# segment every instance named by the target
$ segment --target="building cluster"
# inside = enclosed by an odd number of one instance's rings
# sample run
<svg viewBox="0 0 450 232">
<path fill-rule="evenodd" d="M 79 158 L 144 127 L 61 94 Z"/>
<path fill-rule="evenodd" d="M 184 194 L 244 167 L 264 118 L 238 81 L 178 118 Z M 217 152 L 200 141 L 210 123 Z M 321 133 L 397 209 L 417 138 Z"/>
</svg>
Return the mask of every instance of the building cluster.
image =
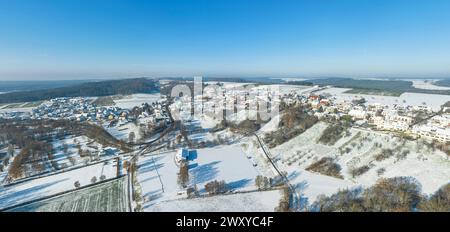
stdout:
<svg viewBox="0 0 450 232">
<path fill-rule="evenodd" d="M 106 107 L 98 107 L 94 104 L 92 104 L 90 99 L 80 97 L 72 98 L 65 97 L 63 98 L 58 98 L 52 99 L 43 103 L 32 111 L 32 118 L 37 119 L 66 119 L 80 121 L 80 122 L 87 121 L 93 121 L 91 122 L 101 121 L 124 120 L 128 119 L 129 110 L 119 108 L 114 106 Z"/>
<path fill-rule="evenodd" d="M 441 142 L 450 142 L 450 114 L 445 111 L 439 113 L 435 111 L 430 107 L 425 105 L 415 106 L 386 105 L 378 103 L 368 103 L 362 98 L 356 98 L 351 101 L 343 101 L 339 102 L 332 96 L 311 93 L 305 94 L 299 94 L 291 93 L 283 96 L 281 99 L 289 105 L 299 103 L 310 105 L 312 113 L 320 119 L 327 118 L 341 119 L 344 117 L 350 118 L 354 121 L 356 125 L 363 125 L 369 128 L 386 131 L 402 132 L 413 136 Z"/>
<path fill-rule="evenodd" d="M 412 131 L 413 133 L 430 140 L 435 140 L 441 142 L 450 142 L 450 114 L 445 114 L 441 115 L 437 115 L 428 120 L 426 124 L 420 125 L 416 125 L 412 127 Z"/>
<path fill-rule="evenodd" d="M 187 95 L 175 98 L 174 104 L 172 106 L 179 115 L 175 115 L 185 121 L 192 119 L 192 115 L 199 115 L 206 116 L 219 121 L 225 118 L 229 121 L 241 121 L 247 119 L 256 119 L 256 113 L 258 109 L 258 105 L 263 106 L 263 105 L 267 106 L 267 112 L 269 113 L 271 109 L 275 109 L 275 106 L 279 105 L 281 100 L 278 95 L 278 90 L 271 88 L 259 88 L 231 87 L 227 88 L 223 87 L 218 89 L 210 88 L 205 88 L 201 94 L 192 97 Z"/>
</svg>

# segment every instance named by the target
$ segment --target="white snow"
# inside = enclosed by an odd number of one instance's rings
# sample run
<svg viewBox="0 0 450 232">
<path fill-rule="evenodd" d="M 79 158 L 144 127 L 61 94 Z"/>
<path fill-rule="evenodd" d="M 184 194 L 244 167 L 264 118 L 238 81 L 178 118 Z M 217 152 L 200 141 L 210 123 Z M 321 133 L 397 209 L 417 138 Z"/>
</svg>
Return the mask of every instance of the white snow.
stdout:
<svg viewBox="0 0 450 232">
<path fill-rule="evenodd" d="M 277 130 L 279 125 L 280 119 L 280 115 L 278 114 L 273 118 L 260 129 L 259 131 L 263 133 L 266 133 Z"/>
<path fill-rule="evenodd" d="M 133 107 L 143 105 L 141 104 L 146 103 L 150 104 L 159 100 L 160 100 L 160 94 L 158 93 L 156 94 L 133 94 L 128 96 L 124 96 L 123 98 L 118 100 L 114 100 L 114 101 L 118 107 L 125 109 L 132 109 Z"/>
<path fill-rule="evenodd" d="M 188 199 L 176 200 L 158 203 L 150 209 L 150 211 L 157 212 L 273 212 L 275 207 L 277 206 L 280 198 L 280 193 L 277 189 L 272 191 L 267 191 L 235 194 L 201 198 Z"/>
<path fill-rule="evenodd" d="M 336 103 L 347 101 L 347 102 L 351 101 L 356 98 L 364 97 L 367 102 L 366 104 L 378 103 L 390 106 L 391 109 L 394 104 L 402 106 L 409 106 L 407 105 L 416 106 L 422 105 L 426 102 L 426 106 L 429 106 L 433 108 L 433 110 L 439 110 L 442 105 L 448 101 L 450 101 L 450 95 L 425 94 L 419 93 L 404 93 L 398 97 L 392 96 L 369 95 L 359 94 L 355 94 L 343 93 L 351 89 L 346 88 L 329 88 L 318 92 L 320 94 L 327 93 L 331 95 L 336 98 Z"/>
<path fill-rule="evenodd" d="M 196 184 L 201 194 L 204 193 L 204 185 L 209 182 L 215 180 L 225 180 L 229 189 L 233 191 L 237 191 L 256 190 L 254 180 L 259 173 L 238 145 L 201 149 L 199 150 L 190 150 L 189 165 L 190 181 L 192 186 Z M 138 178 L 144 199 L 144 210 L 150 210 L 153 205 L 159 202 L 177 199 L 181 198 L 176 194 L 182 190 L 177 181 L 177 175 L 179 168 L 174 159 L 176 152 L 171 152 L 154 155 L 145 156 L 139 158 Z"/>
<path fill-rule="evenodd" d="M 413 87 L 421 89 L 438 90 L 450 90 L 450 87 L 440 86 L 434 85 L 434 82 L 438 80 L 429 79 L 431 80 L 409 80 L 413 82 Z"/>
<path fill-rule="evenodd" d="M 132 132 L 134 132 L 135 136 L 135 141 L 137 141 L 141 139 L 141 135 L 139 131 L 139 126 L 134 124 L 135 123 L 126 123 L 125 125 L 119 126 L 118 125 L 116 126 L 110 127 L 106 124 L 103 126 L 105 130 L 107 130 L 111 135 L 120 140 L 127 141 L 129 140 L 129 134 Z"/>
<path fill-rule="evenodd" d="M 192 168 L 189 169 L 193 179 L 193 183 L 197 184 L 199 190 L 203 189 L 204 185 L 209 182 L 215 180 L 225 180 L 229 188 L 235 190 L 251 190 L 256 189 L 254 182 L 255 179 L 260 173 L 256 170 L 251 161 L 238 145 L 231 145 L 229 146 L 224 146 L 197 150 L 197 159 L 196 159 L 189 163 Z"/>
</svg>

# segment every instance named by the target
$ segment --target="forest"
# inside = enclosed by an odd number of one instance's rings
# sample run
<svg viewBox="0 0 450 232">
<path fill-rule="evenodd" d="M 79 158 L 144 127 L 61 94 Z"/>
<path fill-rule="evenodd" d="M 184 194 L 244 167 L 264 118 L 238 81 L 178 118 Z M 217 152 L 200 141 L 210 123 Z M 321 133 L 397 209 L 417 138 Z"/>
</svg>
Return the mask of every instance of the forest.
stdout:
<svg viewBox="0 0 450 232">
<path fill-rule="evenodd" d="M 158 81 L 142 78 L 132 79 L 113 80 L 94 82 L 83 83 L 74 85 L 55 88 L 26 91 L 21 91 L 5 93 L 0 95 L 0 104 L 9 103 L 28 102 L 44 100 L 61 97 L 81 97 L 104 96 L 116 95 L 121 94 L 123 95 L 139 93 L 154 93 L 159 92 L 159 85 Z"/>
</svg>

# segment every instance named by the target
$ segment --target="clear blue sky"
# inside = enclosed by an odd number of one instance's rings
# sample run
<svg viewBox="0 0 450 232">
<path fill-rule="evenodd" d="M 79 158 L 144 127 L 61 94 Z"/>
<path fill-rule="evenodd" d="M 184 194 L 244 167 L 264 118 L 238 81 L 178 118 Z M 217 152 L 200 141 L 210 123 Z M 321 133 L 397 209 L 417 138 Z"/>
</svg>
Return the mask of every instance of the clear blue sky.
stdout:
<svg viewBox="0 0 450 232">
<path fill-rule="evenodd" d="M 450 77 L 450 0 L 339 0 L 281 1 L 211 0 L 187 1 L 163 0 L 159 1 L 141 0 L 0 0 L 0 80 L 11 79 L 66 79 L 106 78 L 147 76 L 273 76 L 284 77 L 345 76 L 366 77 L 389 76 L 405 76 Z"/>
</svg>

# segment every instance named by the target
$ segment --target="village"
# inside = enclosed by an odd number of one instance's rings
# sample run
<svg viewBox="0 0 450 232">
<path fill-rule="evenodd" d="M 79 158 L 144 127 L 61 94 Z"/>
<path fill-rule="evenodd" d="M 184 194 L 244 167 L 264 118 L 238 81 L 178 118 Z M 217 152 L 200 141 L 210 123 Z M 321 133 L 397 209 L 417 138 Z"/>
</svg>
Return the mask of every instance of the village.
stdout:
<svg viewBox="0 0 450 232">
<path fill-rule="evenodd" d="M 394 150 L 397 146 L 385 141 L 402 141 L 404 148 L 427 141 L 445 144 L 450 142 L 450 116 L 446 102 L 440 106 L 423 104 L 415 105 L 402 101 L 389 104 L 378 102 L 368 95 L 361 95 L 344 98 L 328 93 L 332 86 L 253 85 L 242 83 L 213 83 L 224 89 L 204 88 L 201 95 L 172 97 L 161 95 L 151 101 L 141 99 L 132 104 L 121 104 L 97 105 L 96 98 L 83 97 L 50 99 L 26 112 L 14 109 L 0 115 L 4 120 L 63 120 L 100 126 L 121 144 L 102 145 L 93 138 L 66 135 L 52 142 L 55 151 L 59 161 L 52 161 L 53 171 L 48 171 L 62 177 L 61 171 L 71 172 L 86 168 L 92 169 L 102 164 L 109 169 L 117 169 L 116 174 L 107 174 L 105 181 L 125 176 L 130 179 L 124 189 L 130 189 L 131 195 L 127 208 L 131 211 L 187 211 L 196 203 L 195 211 L 213 210 L 212 205 L 220 205 L 222 210 L 246 210 L 230 202 L 247 201 L 254 205 L 248 210 L 265 211 L 278 210 L 287 197 L 283 190 L 288 186 L 296 204 L 296 211 L 304 210 L 323 194 L 331 194 L 343 188 L 353 188 L 360 185 L 369 186 L 383 175 L 398 175 L 397 161 L 373 169 L 379 174 L 353 174 L 357 158 L 362 165 L 373 163 L 372 154 L 361 144 L 370 143 L 367 148 L 374 146 L 373 152 L 379 152 L 378 146 L 383 146 L 385 150 Z M 329 174 L 310 168 L 316 163 L 329 156 L 338 158 L 334 162 L 342 166 L 340 174 Z M 21 152 L 19 148 L 3 145 L 0 151 L 2 163 L 1 179 L 7 178 L 9 165 L 13 160 L 13 155 Z M 424 187 L 428 194 L 435 191 L 447 175 L 443 168 L 446 164 L 442 162 L 434 171 L 438 178 Z M 299 130 L 303 122 L 291 128 L 285 128 L 291 110 L 297 110 L 301 120 L 313 120 L 311 125 Z M 321 139 L 334 124 L 343 125 L 345 133 L 337 136 L 332 144 L 324 144 Z M 271 114 L 269 119 L 261 119 L 258 109 L 261 101 L 277 114 Z M 437 165 L 437 160 L 433 158 L 427 161 L 420 161 L 423 166 L 416 177 L 423 181 L 425 177 L 420 173 L 432 165 Z M 270 137 L 278 131 L 293 135 L 281 139 Z M 66 181 L 59 190 L 75 190 L 79 189 Z M 90 177 L 86 176 L 76 181 L 88 186 Z M 211 197 L 209 202 L 199 202 L 198 198 Z M 309 183 L 306 191 L 302 185 L 303 181 Z M 30 195 L 26 199 L 37 199 Z M 426 151 L 433 155 L 438 152 Z M 2 206 L 13 207 L 6 203 Z M 413 159 L 406 162 L 418 162 Z M 298 166 L 292 164 L 299 161 Z"/>
</svg>

